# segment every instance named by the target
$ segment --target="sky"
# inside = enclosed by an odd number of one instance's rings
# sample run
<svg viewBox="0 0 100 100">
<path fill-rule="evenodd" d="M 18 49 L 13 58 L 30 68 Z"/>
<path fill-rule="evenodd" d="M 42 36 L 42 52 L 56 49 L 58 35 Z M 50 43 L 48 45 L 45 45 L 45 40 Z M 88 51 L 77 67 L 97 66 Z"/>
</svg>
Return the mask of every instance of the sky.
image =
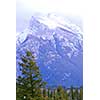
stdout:
<svg viewBox="0 0 100 100">
<path fill-rule="evenodd" d="M 81 24 L 80 19 L 78 16 L 82 16 L 83 12 L 82 11 L 82 4 L 81 0 L 74 0 L 76 1 L 68 0 L 16 0 L 16 31 L 19 32 L 23 31 L 28 25 L 29 23 L 29 21 L 34 12 L 48 13 L 53 12 L 61 13 L 67 15 L 72 16 L 70 17 L 68 18 L 70 19 L 74 22 L 80 24 Z M 73 16 L 75 17 L 72 17 Z"/>
<path fill-rule="evenodd" d="M 76 1 L 69 0 L 71 1 L 67 0 L 16 0 L 18 7 L 19 5 L 19 10 L 21 8 L 29 10 L 31 9 L 32 10 L 45 12 L 52 11 L 59 11 L 65 13 L 70 13 L 77 14 L 81 13 L 80 9 L 81 9 L 83 4 L 82 4 L 81 0 L 74 0 Z"/>
</svg>

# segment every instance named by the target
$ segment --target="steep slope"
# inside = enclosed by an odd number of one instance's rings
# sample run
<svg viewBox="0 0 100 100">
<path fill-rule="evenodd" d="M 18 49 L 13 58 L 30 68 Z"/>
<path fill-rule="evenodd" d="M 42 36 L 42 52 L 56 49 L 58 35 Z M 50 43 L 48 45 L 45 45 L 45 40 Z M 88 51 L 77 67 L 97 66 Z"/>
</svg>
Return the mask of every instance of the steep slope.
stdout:
<svg viewBox="0 0 100 100">
<path fill-rule="evenodd" d="M 32 50 L 30 51 L 33 52 L 36 57 L 36 61 L 40 68 L 44 80 L 47 81 L 49 86 L 56 86 L 61 84 L 62 85 L 67 86 L 67 87 L 72 85 L 77 86 L 83 85 L 82 84 L 82 79 L 83 81 L 82 74 L 83 76 L 82 69 L 82 65 L 83 51 L 83 46 L 82 44 L 83 40 L 82 36 L 82 32 L 80 28 L 74 24 L 70 23 L 66 16 L 64 16 L 53 14 L 49 14 L 45 15 L 41 14 L 34 14 L 31 19 L 30 22 L 29 27 L 21 33 L 17 34 L 16 39 L 16 53 L 17 63 L 20 59 L 20 54 L 24 53 L 26 49 Z M 17 75 L 20 74 L 19 68 L 17 65 Z"/>
</svg>

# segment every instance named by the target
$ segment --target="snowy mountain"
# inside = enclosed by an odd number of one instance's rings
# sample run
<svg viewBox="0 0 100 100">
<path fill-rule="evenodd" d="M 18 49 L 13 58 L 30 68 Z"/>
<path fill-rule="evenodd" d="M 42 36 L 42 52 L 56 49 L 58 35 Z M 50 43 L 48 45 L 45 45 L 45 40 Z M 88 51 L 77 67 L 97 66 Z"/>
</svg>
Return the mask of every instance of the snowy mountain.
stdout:
<svg viewBox="0 0 100 100">
<path fill-rule="evenodd" d="M 31 19 L 29 25 L 23 32 L 19 33 L 17 33 L 16 40 L 16 54 L 17 62 L 20 60 L 19 55 L 26 52 L 24 51 L 27 49 L 31 50 L 31 52 L 33 52 L 36 57 L 37 64 L 40 66 L 40 69 L 44 80 L 48 82 L 48 85 L 53 86 L 62 85 L 67 86 L 67 87 L 72 85 L 77 86 L 78 86 L 82 85 L 83 77 L 83 66 L 83 39 L 82 35 L 83 33 L 80 28 L 80 27 L 76 25 L 71 23 L 67 18 L 66 16 L 62 16 L 58 14 L 43 14 L 37 13 L 39 14 L 34 14 Z M 17 76 L 20 72 L 19 71 L 18 64 L 17 67 Z"/>
</svg>

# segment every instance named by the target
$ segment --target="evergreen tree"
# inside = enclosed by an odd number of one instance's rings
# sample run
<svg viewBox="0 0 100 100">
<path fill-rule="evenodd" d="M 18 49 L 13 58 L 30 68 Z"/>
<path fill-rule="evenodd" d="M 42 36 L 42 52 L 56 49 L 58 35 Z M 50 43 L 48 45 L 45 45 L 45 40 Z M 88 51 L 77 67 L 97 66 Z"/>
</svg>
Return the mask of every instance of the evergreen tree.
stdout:
<svg viewBox="0 0 100 100">
<path fill-rule="evenodd" d="M 68 100 L 68 94 L 66 90 L 65 95 L 65 100 Z"/>
<path fill-rule="evenodd" d="M 76 99 L 76 100 L 80 100 L 78 89 L 79 88 L 75 88 L 75 92 L 74 95 Z"/>
<path fill-rule="evenodd" d="M 81 86 L 80 91 L 80 100 L 83 100 L 83 88 Z"/>
<path fill-rule="evenodd" d="M 56 100 L 56 89 L 54 89 L 54 100 Z"/>
<path fill-rule="evenodd" d="M 16 80 L 16 96 L 17 100 L 21 100 L 25 99 L 27 100 L 31 100 L 30 98 L 38 97 L 38 98 L 41 97 L 41 87 L 44 87 L 46 83 L 44 82 L 43 81 L 40 73 L 39 68 L 36 64 L 35 59 L 31 52 L 27 51 L 25 55 L 26 56 L 21 56 L 21 61 L 19 62 L 20 70 L 22 74 L 23 75 L 18 76 Z M 37 100 L 39 99 L 35 99 Z"/>
<path fill-rule="evenodd" d="M 47 92 L 48 96 L 49 98 L 50 96 L 50 89 L 49 87 Z"/>
<path fill-rule="evenodd" d="M 43 97 L 45 98 L 47 94 L 46 89 L 45 87 L 43 90 Z"/>
<path fill-rule="evenodd" d="M 57 91 L 58 96 L 58 100 L 65 100 L 64 97 L 64 90 L 62 86 L 58 86 Z"/>
<path fill-rule="evenodd" d="M 53 90 L 51 90 L 50 98 L 53 99 Z"/>
<path fill-rule="evenodd" d="M 71 87 L 70 92 L 72 100 L 74 100 L 74 91 L 72 90 L 74 90 L 72 86 Z"/>
</svg>

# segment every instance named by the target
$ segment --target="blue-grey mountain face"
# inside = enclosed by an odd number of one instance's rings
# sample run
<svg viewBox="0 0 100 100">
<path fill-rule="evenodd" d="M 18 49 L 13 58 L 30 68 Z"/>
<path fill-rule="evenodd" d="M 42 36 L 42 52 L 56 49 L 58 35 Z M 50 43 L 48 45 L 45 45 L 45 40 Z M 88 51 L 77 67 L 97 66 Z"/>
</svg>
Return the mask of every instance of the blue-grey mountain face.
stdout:
<svg viewBox="0 0 100 100">
<path fill-rule="evenodd" d="M 62 85 L 68 87 L 72 85 L 75 86 L 81 86 L 83 83 L 83 47 L 82 43 L 83 41 L 82 32 L 80 28 L 74 24 L 70 23 L 70 21 L 66 18 L 68 17 L 58 15 L 50 14 L 46 15 L 38 14 L 34 14 L 31 19 L 30 22 L 29 27 L 21 33 L 17 34 L 16 44 L 17 62 L 20 60 L 20 56 L 19 55 L 23 53 L 23 55 L 26 49 L 32 50 L 30 51 L 33 52 L 36 58 L 36 61 L 38 65 L 39 66 L 44 80 L 47 81 L 49 86 L 53 86 Z M 17 64 L 17 75 L 21 73 L 20 72 Z"/>
</svg>

